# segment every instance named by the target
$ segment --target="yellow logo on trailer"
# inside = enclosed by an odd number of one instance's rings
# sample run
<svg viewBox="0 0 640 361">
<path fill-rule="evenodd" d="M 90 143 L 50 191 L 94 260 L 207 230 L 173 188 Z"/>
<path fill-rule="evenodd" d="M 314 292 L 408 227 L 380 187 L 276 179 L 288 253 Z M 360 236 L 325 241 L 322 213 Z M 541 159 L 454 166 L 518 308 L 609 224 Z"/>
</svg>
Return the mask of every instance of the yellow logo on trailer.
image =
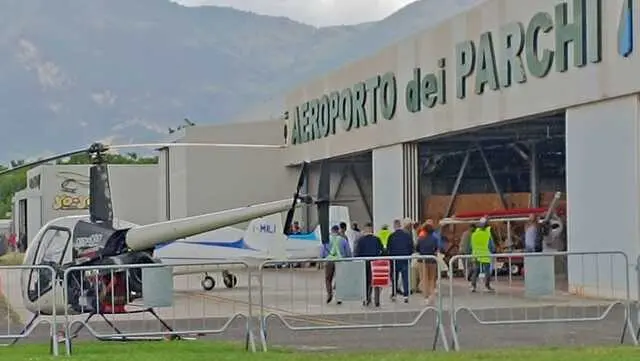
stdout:
<svg viewBox="0 0 640 361">
<path fill-rule="evenodd" d="M 90 200 L 89 196 L 83 195 L 57 194 L 54 199 L 53 206 L 53 210 L 84 210 L 89 208 Z"/>
</svg>

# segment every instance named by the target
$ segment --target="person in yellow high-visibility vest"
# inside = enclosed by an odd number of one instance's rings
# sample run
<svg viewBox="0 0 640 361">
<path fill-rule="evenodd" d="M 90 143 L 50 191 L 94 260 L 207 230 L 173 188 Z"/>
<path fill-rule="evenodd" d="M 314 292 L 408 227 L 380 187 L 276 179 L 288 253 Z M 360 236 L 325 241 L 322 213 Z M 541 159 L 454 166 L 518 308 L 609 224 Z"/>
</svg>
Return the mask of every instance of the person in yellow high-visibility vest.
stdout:
<svg viewBox="0 0 640 361">
<path fill-rule="evenodd" d="M 380 239 L 386 254 L 388 242 L 389 237 L 392 233 L 387 224 L 386 224 L 381 227 L 381 228 L 376 236 Z"/>
<path fill-rule="evenodd" d="M 471 254 L 475 264 L 471 277 L 471 291 L 476 292 L 477 281 L 481 273 L 484 274 L 484 283 L 487 291 L 492 292 L 494 291 L 491 286 L 491 270 L 492 258 L 491 254 L 496 252 L 495 244 L 492 235 L 491 228 L 488 224 L 487 218 L 483 217 L 473 232 L 470 241 Z"/>
</svg>

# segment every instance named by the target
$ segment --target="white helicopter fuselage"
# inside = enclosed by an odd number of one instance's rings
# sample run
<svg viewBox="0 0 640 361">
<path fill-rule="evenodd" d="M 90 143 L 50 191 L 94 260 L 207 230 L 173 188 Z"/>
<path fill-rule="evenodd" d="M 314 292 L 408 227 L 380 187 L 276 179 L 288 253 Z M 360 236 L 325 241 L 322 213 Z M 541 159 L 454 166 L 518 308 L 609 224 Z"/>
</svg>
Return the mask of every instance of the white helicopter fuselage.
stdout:
<svg viewBox="0 0 640 361">
<path fill-rule="evenodd" d="M 22 298 L 25 308 L 31 312 L 39 314 L 52 314 L 55 308 L 55 314 L 76 313 L 67 307 L 65 291 L 62 280 L 56 278 L 46 266 L 37 267 L 45 262 L 49 262 L 58 266 L 67 265 L 73 262 L 73 247 L 72 243 L 74 226 L 81 220 L 88 221 L 90 216 L 82 215 L 62 217 L 52 220 L 43 226 L 37 233 L 28 247 L 22 265 L 32 267 L 21 271 Z M 117 229 L 126 229 L 136 225 L 122 220 L 114 219 L 113 226 Z"/>
<path fill-rule="evenodd" d="M 216 263 L 237 261 L 247 264 L 258 265 L 267 260 L 310 259 L 319 257 L 321 252 L 320 232 L 318 227 L 313 233 L 292 235 L 288 237 L 283 234 L 283 224 L 281 215 L 272 211 L 280 205 L 273 203 L 264 205 L 265 217 L 253 219 L 245 231 L 229 226 L 156 245 L 153 256 L 163 264 L 174 265 L 187 265 L 188 270 L 174 268 L 174 274 L 186 274 L 208 272 L 206 268 Z M 58 266 L 67 266 L 73 263 L 73 229 L 79 221 L 89 221 L 89 215 L 83 216 L 69 216 L 55 219 L 44 225 L 36 235 L 27 249 L 23 264 L 29 266 L 49 263 Z M 50 270 L 44 269 L 40 271 L 32 268 L 23 270 L 21 275 L 22 295 L 24 305 L 27 310 L 36 314 L 52 314 L 54 310 L 58 314 L 78 314 L 69 305 L 61 277 L 52 277 Z M 349 222 L 347 207 L 332 206 L 332 225 L 341 221 Z M 258 206 L 248 207 L 246 213 L 241 209 L 231 210 L 240 222 L 244 221 L 248 215 L 260 214 Z M 138 229 L 149 226 L 141 226 L 122 220 L 114 219 L 113 224 L 114 229 Z M 138 231 L 135 238 L 146 244 L 153 244 L 152 240 L 145 240 Z M 202 229 L 202 218 L 197 220 L 198 229 Z M 230 222 L 228 213 L 224 222 Z M 161 221 L 158 227 L 167 227 Z M 149 234 L 154 235 L 153 229 Z"/>
</svg>

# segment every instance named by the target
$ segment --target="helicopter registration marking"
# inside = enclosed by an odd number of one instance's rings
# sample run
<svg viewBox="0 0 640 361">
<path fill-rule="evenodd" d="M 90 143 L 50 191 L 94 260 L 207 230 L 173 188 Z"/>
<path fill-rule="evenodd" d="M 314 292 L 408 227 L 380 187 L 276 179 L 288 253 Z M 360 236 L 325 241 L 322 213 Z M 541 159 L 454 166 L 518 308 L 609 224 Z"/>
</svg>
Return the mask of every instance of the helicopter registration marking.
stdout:
<svg viewBox="0 0 640 361">
<path fill-rule="evenodd" d="M 74 243 L 75 247 L 80 248 L 93 248 L 102 245 L 103 234 L 97 233 L 98 234 L 93 234 L 89 236 L 83 237 L 77 237 L 74 241 Z"/>
<path fill-rule="evenodd" d="M 77 195 L 59 194 L 54 197 L 53 208 L 55 210 L 81 210 L 89 208 L 90 201 L 90 197 L 85 195 Z"/>
</svg>

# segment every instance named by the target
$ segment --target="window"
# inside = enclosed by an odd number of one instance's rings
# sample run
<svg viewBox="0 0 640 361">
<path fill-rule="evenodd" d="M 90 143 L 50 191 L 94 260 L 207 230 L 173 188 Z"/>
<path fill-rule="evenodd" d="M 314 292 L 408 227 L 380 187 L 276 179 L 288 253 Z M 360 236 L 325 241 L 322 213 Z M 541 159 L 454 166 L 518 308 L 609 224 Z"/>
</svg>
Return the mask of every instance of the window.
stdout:
<svg viewBox="0 0 640 361">
<path fill-rule="evenodd" d="M 33 246 L 37 246 L 38 248 L 34 257 L 34 265 L 48 264 L 61 265 L 64 261 L 65 254 L 67 250 L 71 236 L 69 229 L 60 227 L 50 227 L 44 233 L 40 239 Z M 53 284 L 52 274 L 49 270 L 39 269 L 31 269 L 28 284 L 28 296 L 30 301 L 36 301 L 39 296 L 49 291 Z"/>
</svg>

